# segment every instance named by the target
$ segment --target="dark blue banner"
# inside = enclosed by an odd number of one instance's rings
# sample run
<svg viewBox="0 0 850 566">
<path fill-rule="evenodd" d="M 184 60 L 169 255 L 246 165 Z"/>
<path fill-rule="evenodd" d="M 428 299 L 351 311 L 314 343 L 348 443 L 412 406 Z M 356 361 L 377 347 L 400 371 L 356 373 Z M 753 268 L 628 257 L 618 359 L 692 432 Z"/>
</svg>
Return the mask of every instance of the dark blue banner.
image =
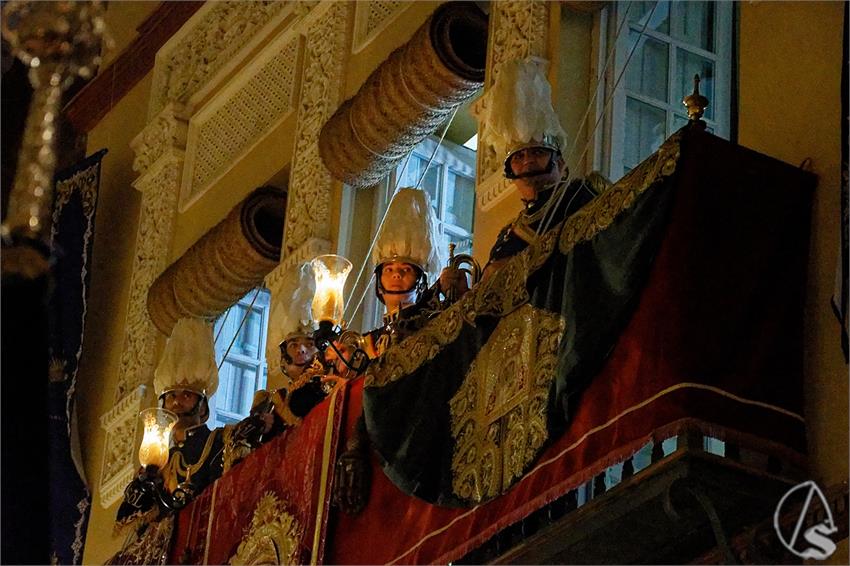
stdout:
<svg viewBox="0 0 850 566">
<path fill-rule="evenodd" d="M 49 432 L 49 493 L 51 562 L 61 564 L 80 564 L 91 503 L 91 494 L 86 484 L 79 448 L 75 409 L 75 386 L 84 333 L 96 206 L 99 186 L 101 161 L 106 152 L 104 148 L 70 169 L 58 173 L 55 180 L 55 198 L 52 223 L 51 244 L 53 255 L 54 290 L 50 298 L 49 381 L 48 390 Z"/>
</svg>

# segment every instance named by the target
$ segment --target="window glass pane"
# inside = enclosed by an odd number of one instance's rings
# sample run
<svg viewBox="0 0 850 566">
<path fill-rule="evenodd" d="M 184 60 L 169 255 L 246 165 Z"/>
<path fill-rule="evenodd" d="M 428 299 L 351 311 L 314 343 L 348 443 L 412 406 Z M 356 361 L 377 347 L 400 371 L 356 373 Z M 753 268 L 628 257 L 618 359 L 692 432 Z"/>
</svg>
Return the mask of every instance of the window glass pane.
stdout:
<svg viewBox="0 0 850 566">
<path fill-rule="evenodd" d="M 256 289 L 249 292 L 216 321 L 214 329 L 216 359 L 221 365 L 218 390 L 210 399 L 211 414 L 209 426 L 214 427 L 237 421 L 248 414 L 254 391 L 259 388 L 265 387 L 267 379 L 264 344 L 270 298 L 268 290 L 260 288 L 259 294 Z M 226 360 L 221 362 L 246 312 L 250 312 L 231 347 Z M 248 308 L 253 301 L 253 308 Z"/>
<path fill-rule="evenodd" d="M 464 234 L 448 226 L 444 226 L 442 241 L 443 241 L 443 248 L 445 253 L 445 257 L 448 258 L 448 245 L 450 242 L 455 244 L 455 255 L 462 254 L 472 254 L 472 238 L 468 234 Z"/>
<path fill-rule="evenodd" d="M 662 102 L 667 102 L 668 55 L 669 45 L 645 36 L 641 37 L 638 32 L 631 31 L 629 45 L 633 46 L 640 36 L 637 48 L 630 61 L 626 74 L 626 88 L 633 92 L 642 94 Z"/>
<path fill-rule="evenodd" d="M 714 21 L 715 7 L 713 2 L 697 1 L 690 1 L 686 2 L 673 2 L 673 37 L 692 45 L 714 52 Z"/>
<path fill-rule="evenodd" d="M 238 414 L 247 414 L 253 397 L 253 393 L 256 389 L 257 377 L 256 368 L 233 362 L 225 362 L 222 371 L 228 375 L 223 384 L 226 388 L 224 398 L 219 398 L 217 405 L 217 410 Z"/>
<path fill-rule="evenodd" d="M 687 117 L 678 114 L 674 114 L 673 119 L 673 132 L 677 131 L 688 123 Z"/>
<path fill-rule="evenodd" d="M 262 334 L 261 323 L 262 325 L 262 315 L 259 309 L 253 308 L 249 310 L 248 305 L 237 305 L 231 314 L 237 327 L 248 313 L 236 340 L 231 348 L 231 352 L 253 357 L 258 357 L 261 346 L 260 342 Z M 224 345 L 225 349 L 228 345 Z"/>
<path fill-rule="evenodd" d="M 629 97 L 626 102 L 625 135 L 623 152 L 624 158 L 624 166 L 631 168 L 635 166 L 657 149 L 666 137 L 666 112 L 662 110 Z"/>
<path fill-rule="evenodd" d="M 442 176 L 442 165 L 437 165 L 432 163 L 427 172 L 423 180 L 420 188 L 425 190 L 428 194 L 432 205 L 437 213 L 439 218 L 440 213 L 440 202 L 439 198 L 440 184 L 440 179 Z"/>
<path fill-rule="evenodd" d="M 447 204 L 445 221 L 449 223 L 460 227 L 467 231 L 472 231 L 474 208 L 475 184 L 473 179 L 458 174 L 450 170 L 448 176 L 448 186 L 446 192 L 446 198 Z"/>
<path fill-rule="evenodd" d="M 704 117 L 710 120 L 714 118 L 713 109 L 716 100 L 714 94 L 714 62 L 704 57 L 697 55 L 679 47 L 676 51 L 676 88 L 675 95 L 680 102 L 688 94 L 693 93 L 693 79 L 695 74 L 700 74 L 700 93 L 709 99 L 709 105 L 706 109 Z"/>
<path fill-rule="evenodd" d="M 652 13 L 652 17 L 646 29 L 669 34 L 669 19 L 670 3 L 666 1 L 658 1 L 654 13 L 652 7 L 657 3 L 652 1 L 634 1 L 627 4 L 624 9 L 628 9 L 628 21 L 640 30 L 642 29 L 650 13 Z"/>
<path fill-rule="evenodd" d="M 421 188 L 425 190 L 428 194 L 432 205 L 439 215 L 439 180 L 441 176 L 441 165 L 432 162 L 421 184 Z M 414 154 L 411 157 L 398 188 L 412 187 L 416 187 L 429 161 Z"/>
</svg>

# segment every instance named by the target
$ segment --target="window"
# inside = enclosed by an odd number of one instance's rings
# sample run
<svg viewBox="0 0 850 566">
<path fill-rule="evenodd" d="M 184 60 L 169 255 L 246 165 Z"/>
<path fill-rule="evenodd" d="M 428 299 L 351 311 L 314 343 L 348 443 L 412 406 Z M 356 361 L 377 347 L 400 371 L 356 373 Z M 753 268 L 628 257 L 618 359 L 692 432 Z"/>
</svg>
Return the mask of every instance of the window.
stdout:
<svg viewBox="0 0 850 566">
<path fill-rule="evenodd" d="M 616 180 L 656 150 L 667 137 L 687 123 L 687 115 L 681 99 L 693 91 L 693 75 L 700 74 L 700 92 L 711 101 L 704 117 L 710 131 L 722 137 L 729 137 L 732 39 L 732 2 L 644 2 L 617 2 L 607 19 L 610 41 L 616 41 L 615 63 L 606 74 L 606 83 L 611 89 L 624 67 L 634 46 L 634 50 L 614 95 L 608 130 L 608 159 L 601 165 L 612 180 Z M 613 36 L 625 19 L 619 39 Z"/>
<path fill-rule="evenodd" d="M 441 240 L 441 255 L 448 257 L 448 246 L 449 242 L 457 244 L 455 253 L 471 253 L 475 197 L 475 151 L 445 140 L 436 152 L 437 140 L 428 138 L 415 147 L 405 170 L 402 162 L 391 177 L 390 182 L 391 187 L 396 187 L 396 179 L 401 175 L 399 187 L 416 187 L 433 153 L 434 157 L 423 178 L 420 187 L 428 193 L 438 221 Z"/>
<path fill-rule="evenodd" d="M 254 391 L 265 388 L 267 380 L 267 366 L 265 358 L 265 347 L 269 315 L 270 292 L 265 289 L 256 289 L 249 292 L 218 318 L 214 326 L 216 360 L 219 366 L 219 384 L 216 392 L 210 399 L 210 413 L 209 426 L 213 428 L 237 422 L 249 415 Z"/>
</svg>

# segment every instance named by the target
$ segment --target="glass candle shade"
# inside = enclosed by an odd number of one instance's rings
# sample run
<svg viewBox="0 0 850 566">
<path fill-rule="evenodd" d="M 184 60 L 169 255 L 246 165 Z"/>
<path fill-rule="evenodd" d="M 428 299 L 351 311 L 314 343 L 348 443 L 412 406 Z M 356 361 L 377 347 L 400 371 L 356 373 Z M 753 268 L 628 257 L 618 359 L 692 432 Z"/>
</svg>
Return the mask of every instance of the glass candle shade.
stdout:
<svg viewBox="0 0 850 566">
<path fill-rule="evenodd" d="M 161 469 L 165 467 L 168 462 L 171 432 L 177 421 L 177 415 L 167 410 L 159 408 L 149 408 L 140 412 L 140 419 L 144 428 L 143 435 L 139 451 L 139 461 L 143 468 L 153 464 Z"/>
<path fill-rule="evenodd" d="M 331 254 L 316 257 L 311 263 L 316 285 L 316 289 L 312 304 L 312 314 L 315 321 L 330 321 L 336 326 L 342 323 L 344 308 L 343 292 L 346 279 L 352 267 L 351 262 L 342 256 Z"/>
</svg>

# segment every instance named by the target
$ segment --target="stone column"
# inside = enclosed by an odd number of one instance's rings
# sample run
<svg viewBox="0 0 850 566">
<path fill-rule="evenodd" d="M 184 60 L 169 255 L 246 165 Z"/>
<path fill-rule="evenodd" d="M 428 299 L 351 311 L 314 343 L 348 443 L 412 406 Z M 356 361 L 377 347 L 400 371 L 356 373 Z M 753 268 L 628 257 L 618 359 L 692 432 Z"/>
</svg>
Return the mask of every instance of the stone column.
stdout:
<svg viewBox="0 0 850 566">
<path fill-rule="evenodd" d="M 187 123 L 180 115 L 181 108 L 169 103 L 132 142 L 136 157 L 132 168 L 140 174 L 133 186 L 142 193 L 142 199 L 129 299 L 117 385 L 114 399 L 115 407 L 101 417 L 101 424 L 106 431 L 106 444 L 100 482 L 101 505 L 107 507 L 119 500 L 127 483 L 131 480 L 137 466 L 133 453 L 138 412 L 144 399 L 144 387 L 152 380 L 157 331 L 148 315 L 146 305 L 148 289 L 153 281 L 165 268 L 174 231 L 177 205 L 183 167 Z"/>
<path fill-rule="evenodd" d="M 489 18 L 489 35 L 487 59 L 487 74 L 484 93 L 473 106 L 473 113 L 479 116 L 489 103 L 488 94 L 504 62 L 531 56 L 548 57 L 551 6 L 549 2 L 538 0 L 507 0 L 492 3 Z M 479 123 L 477 158 L 477 186 L 476 191 L 478 207 L 486 212 L 510 194 L 510 183 L 502 176 L 502 161 L 504 156 L 498 155 L 489 139 L 490 135 L 486 123 Z"/>
<path fill-rule="evenodd" d="M 326 2 L 316 8 L 304 20 L 305 37 L 303 77 L 298 105 L 296 139 L 289 182 L 287 207 L 281 263 L 265 280 L 271 292 L 271 301 L 268 336 L 266 349 L 269 387 L 280 386 L 282 378 L 279 367 L 280 356 L 277 343 L 282 339 L 281 316 L 288 299 L 279 295 L 284 280 L 303 262 L 323 253 L 330 253 L 332 249 L 331 238 L 330 205 L 334 190 L 342 185 L 334 180 L 322 162 L 319 154 L 318 141 L 321 128 L 342 102 L 346 62 L 349 55 L 351 22 L 354 12 L 354 4 L 350 2 Z"/>
<path fill-rule="evenodd" d="M 292 160 L 282 258 L 286 258 L 312 237 L 331 240 L 330 206 L 335 182 L 320 159 L 318 141 L 321 128 L 341 103 L 345 68 L 350 44 L 349 29 L 354 7 L 352 2 L 328 2 L 315 9 L 305 20 L 306 44 L 295 139 L 296 143 Z"/>
</svg>

